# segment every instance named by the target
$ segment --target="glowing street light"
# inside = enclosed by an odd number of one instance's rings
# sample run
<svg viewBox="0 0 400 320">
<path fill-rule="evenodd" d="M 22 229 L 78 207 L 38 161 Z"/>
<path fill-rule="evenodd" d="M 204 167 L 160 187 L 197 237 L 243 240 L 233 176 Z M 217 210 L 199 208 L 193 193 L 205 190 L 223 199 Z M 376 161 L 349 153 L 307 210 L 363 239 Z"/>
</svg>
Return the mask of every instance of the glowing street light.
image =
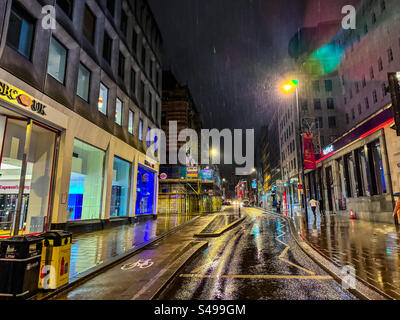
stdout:
<svg viewBox="0 0 400 320">
<path fill-rule="evenodd" d="M 297 88 L 298 84 L 299 84 L 298 80 L 292 80 L 286 83 L 282 86 L 283 91 L 287 93 L 291 91 L 295 88 Z"/>
<path fill-rule="evenodd" d="M 296 97 L 296 108 L 298 121 L 299 133 L 300 145 L 301 165 L 301 169 L 302 183 L 305 184 L 304 162 L 303 144 L 302 137 L 302 125 L 300 116 L 299 101 L 299 94 L 298 90 L 299 82 L 298 80 L 290 80 L 290 81 L 282 85 L 282 90 L 286 93 L 288 93 L 295 89 Z M 308 222 L 307 198 L 307 190 L 305 187 L 303 190 L 303 202 L 305 213 L 306 221 Z"/>
</svg>

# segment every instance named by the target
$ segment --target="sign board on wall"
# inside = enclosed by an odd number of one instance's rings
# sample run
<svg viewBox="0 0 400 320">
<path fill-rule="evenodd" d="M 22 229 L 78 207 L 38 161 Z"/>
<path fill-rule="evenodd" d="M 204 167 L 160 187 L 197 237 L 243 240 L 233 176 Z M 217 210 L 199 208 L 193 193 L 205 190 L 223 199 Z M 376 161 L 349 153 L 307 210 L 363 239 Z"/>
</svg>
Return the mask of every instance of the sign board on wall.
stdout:
<svg viewBox="0 0 400 320">
<path fill-rule="evenodd" d="M 187 167 L 187 175 L 186 173 L 187 178 L 198 178 L 198 168 L 196 167 Z"/>
<path fill-rule="evenodd" d="M 42 116 L 46 116 L 46 110 L 47 106 L 44 105 L 21 90 L 16 88 L 1 81 L 0 82 L 0 98 L 8 102 L 21 108 L 27 109 L 38 114 Z"/>
</svg>

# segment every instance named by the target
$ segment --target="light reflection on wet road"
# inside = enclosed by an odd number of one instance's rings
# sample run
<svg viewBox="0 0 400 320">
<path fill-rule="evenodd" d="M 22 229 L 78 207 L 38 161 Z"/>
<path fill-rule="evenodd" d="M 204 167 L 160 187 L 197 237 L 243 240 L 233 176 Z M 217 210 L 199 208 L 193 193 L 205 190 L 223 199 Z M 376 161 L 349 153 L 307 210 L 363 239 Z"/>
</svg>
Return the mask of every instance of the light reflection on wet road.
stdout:
<svg viewBox="0 0 400 320">
<path fill-rule="evenodd" d="M 212 300 L 230 300 L 245 299 L 260 300 L 275 299 L 280 300 L 313 299 L 317 300 L 324 299 L 356 299 L 352 294 L 342 290 L 339 284 L 302 252 L 295 244 L 288 231 L 284 220 L 252 208 L 246 209 L 242 208 L 242 212 L 249 216 L 242 224 L 218 238 L 209 240 L 209 248 L 183 269 L 181 273 L 159 297 L 163 300 L 187 300 L 191 299 Z"/>
<path fill-rule="evenodd" d="M 398 228 L 394 225 L 358 220 L 350 220 L 349 217 L 344 217 L 332 215 L 317 215 L 316 220 L 310 213 L 308 224 L 296 214 L 294 221 L 301 236 L 308 241 L 308 243 L 335 263 L 340 266 L 351 265 L 356 269 L 357 276 L 383 291 L 395 299 L 400 299 L 400 271 L 399 267 L 400 257 L 400 234 Z"/>
</svg>

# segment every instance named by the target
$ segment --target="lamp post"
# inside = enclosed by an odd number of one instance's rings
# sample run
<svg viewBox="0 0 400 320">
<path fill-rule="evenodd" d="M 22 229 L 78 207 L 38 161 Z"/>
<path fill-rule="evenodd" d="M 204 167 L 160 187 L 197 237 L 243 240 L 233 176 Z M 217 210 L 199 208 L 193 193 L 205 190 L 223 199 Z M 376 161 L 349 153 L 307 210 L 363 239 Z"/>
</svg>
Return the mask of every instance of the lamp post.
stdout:
<svg viewBox="0 0 400 320">
<path fill-rule="evenodd" d="M 302 198 L 304 208 L 305 210 L 305 215 L 307 223 L 308 223 L 307 197 L 306 191 L 307 192 L 305 185 L 304 159 L 303 147 L 302 130 L 302 126 L 300 114 L 299 101 L 299 96 L 298 89 L 299 81 L 297 80 L 292 80 L 282 86 L 284 92 L 288 93 L 295 89 L 296 103 L 296 111 L 298 120 L 299 132 L 299 140 L 301 163 L 301 181 L 303 188 L 303 200 Z"/>
</svg>

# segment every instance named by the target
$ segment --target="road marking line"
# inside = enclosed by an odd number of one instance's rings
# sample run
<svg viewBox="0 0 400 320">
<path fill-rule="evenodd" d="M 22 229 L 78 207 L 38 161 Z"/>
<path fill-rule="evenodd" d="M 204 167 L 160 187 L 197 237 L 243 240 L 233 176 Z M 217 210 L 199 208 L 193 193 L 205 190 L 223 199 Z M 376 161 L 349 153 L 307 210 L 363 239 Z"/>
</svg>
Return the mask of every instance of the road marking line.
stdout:
<svg viewBox="0 0 400 320">
<path fill-rule="evenodd" d="M 302 267 L 294 263 L 293 263 L 286 259 L 284 257 L 291 247 L 286 243 L 278 239 L 286 234 L 286 232 L 281 231 L 282 233 L 274 239 L 277 241 L 282 244 L 286 246 L 286 247 L 281 253 L 279 257 L 280 260 L 293 266 L 309 274 L 314 275 L 315 275 L 315 272 L 312 271 Z"/>
<path fill-rule="evenodd" d="M 222 278 L 245 279 L 287 279 L 310 280 L 329 280 L 334 279 L 330 276 L 319 276 L 315 275 L 313 276 L 291 275 L 213 275 L 191 274 L 181 274 L 180 277 L 185 278 L 209 278 L 213 279 Z"/>
</svg>

